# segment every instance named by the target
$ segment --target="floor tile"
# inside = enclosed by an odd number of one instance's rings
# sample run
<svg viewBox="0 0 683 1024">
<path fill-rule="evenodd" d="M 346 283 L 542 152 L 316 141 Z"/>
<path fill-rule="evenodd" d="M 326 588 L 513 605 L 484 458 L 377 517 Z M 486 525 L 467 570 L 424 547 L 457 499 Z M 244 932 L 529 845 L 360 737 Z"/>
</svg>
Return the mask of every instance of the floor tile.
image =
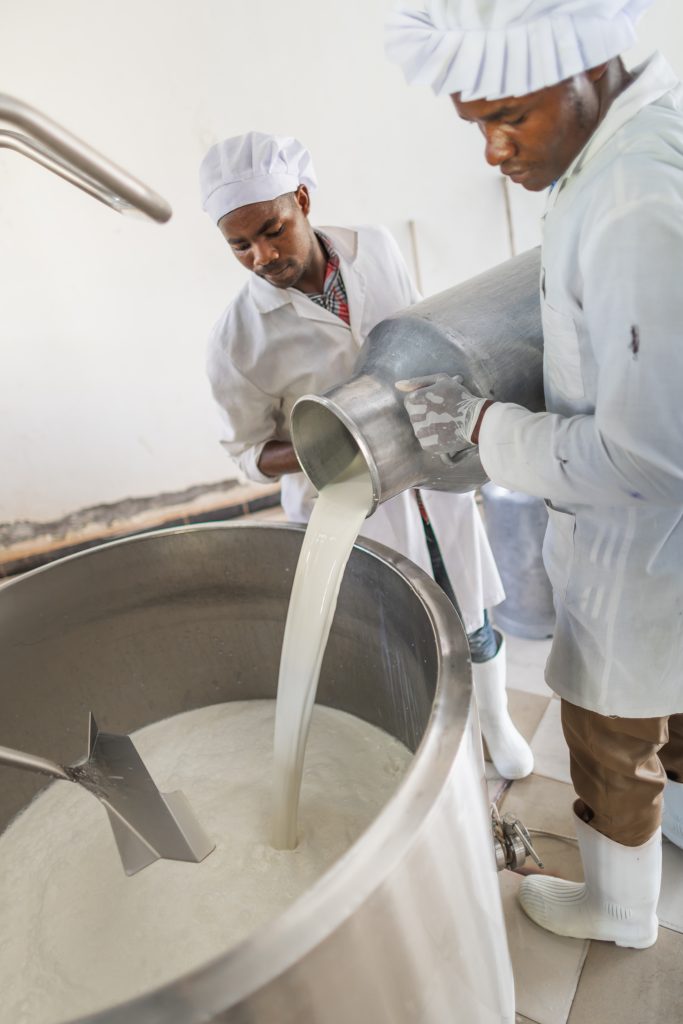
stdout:
<svg viewBox="0 0 683 1024">
<path fill-rule="evenodd" d="M 611 943 L 591 942 L 588 954 L 569 1018 L 570 1024 L 680 1024 L 683 1017 L 683 935 L 660 928 L 658 941 L 653 947 L 644 950 L 622 949 Z"/>
<path fill-rule="evenodd" d="M 516 1013 L 515 1018 L 515 1024 L 538 1024 L 530 1020 L 531 1019 L 522 1015 L 523 1014 Z"/>
<path fill-rule="evenodd" d="M 501 814 L 514 813 L 529 830 L 538 829 L 574 839 L 575 834 L 572 805 L 575 798 L 571 785 L 535 775 L 513 783 L 498 803 Z M 575 881 L 583 881 L 583 875 L 579 851 L 576 843 L 546 836 L 531 835 L 532 842 L 544 865 L 545 870 L 560 877 Z M 531 866 L 533 861 L 528 859 L 525 866 Z"/>
<path fill-rule="evenodd" d="M 508 706 L 511 718 L 520 732 L 530 744 L 546 711 L 551 698 L 547 696 L 516 689 L 508 689 Z"/>
<path fill-rule="evenodd" d="M 522 690 L 550 697 L 553 693 L 544 681 L 544 669 L 550 650 L 551 640 L 529 640 L 506 634 L 507 669 L 508 676 L 507 681 L 508 688 Z"/>
<path fill-rule="evenodd" d="M 511 717 L 516 726 L 528 742 L 530 742 L 544 713 L 550 698 L 521 691 L 508 690 L 508 705 Z M 484 739 L 483 744 L 489 799 L 495 802 L 507 786 L 507 782 L 500 777 L 490 760 L 490 755 Z"/>
<path fill-rule="evenodd" d="M 660 925 L 683 934 L 683 850 L 664 839 L 663 846 L 663 859 L 662 882 L 658 911 Z M 683 1021 L 683 1006 L 680 1013 Z M 683 960 L 681 967 L 683 973 Z"/>
<path fill-rule="evenodd" d="M 531 744 L 535 762 L 534 770 L 536 774 L 567 783 L 571 783 L 569 768 L 569 752 L 562 731 L 560 713 L 561 705 L 559 700 L 553 699 L 549 703 Z"/>
<path fill-rule="evenodd" d="M 530 743 L 537 729 L 549 702 L 550 698 L 518 690 L 508 690 L 508 706 L 511 718 L 517 728 L 526 740 Z M 485 740 L 483 742 L 485 759 L 489 761 L 490 757 Z"/>
<path fill-rule="evenodd" d="M 521 880 L 520 876 L 504 870 L 499 876 L 509 945 L 515 981 L 516 1007 L 522 1017 L 541 1024 L 566 1024 L 588 945 L 585 941 L 557 936 L 542 929 L 527 918 L 517 901 L 517 893 Z M 591 1024 L 605 1024 L 605 1019 L 596 1017 Z"/>
</svg>

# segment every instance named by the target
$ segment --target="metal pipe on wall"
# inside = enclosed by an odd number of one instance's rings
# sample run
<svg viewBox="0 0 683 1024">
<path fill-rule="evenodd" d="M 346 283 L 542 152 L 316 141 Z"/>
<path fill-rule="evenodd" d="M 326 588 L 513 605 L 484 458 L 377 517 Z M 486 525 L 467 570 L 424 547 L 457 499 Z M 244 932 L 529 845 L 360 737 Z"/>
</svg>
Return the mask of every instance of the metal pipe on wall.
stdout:
<svg viewBox="0 0 683 1024">
<path fill-rule="evenodd" d="M 121 168 L 34 107 L 14 97 L 0 93 L 0 124 L 10 125 L 11 129 L 0 128 L 0 147 L 18 152 L 56 174 L 118 212 L 136 211 L 159 223 L 167 222 L 173 213 L 167 201 L 128 172 Z"/>
</svg>

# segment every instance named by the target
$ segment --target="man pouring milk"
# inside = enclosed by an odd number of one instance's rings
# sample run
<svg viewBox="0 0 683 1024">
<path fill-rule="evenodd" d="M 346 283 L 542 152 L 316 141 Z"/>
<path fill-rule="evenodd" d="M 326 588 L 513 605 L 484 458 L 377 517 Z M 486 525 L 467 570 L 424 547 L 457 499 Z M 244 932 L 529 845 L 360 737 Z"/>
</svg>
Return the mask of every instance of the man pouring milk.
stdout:
<svg viewBox="0 0 683 1024">
<path fill-rule="evenodd" d="M 521 906 L 534 921 L 555 933 L 643 948 L 656 942 L 662 832 L 683 849 L 683 301 L 680 278 L 683 261 L 683 89 L 661 54 L 628 72 L 619 55 L 635 41 L 635 22 L 650 0 L 425 0 L 419 10 L 401 7 L 387 24 L 387 51 L 409 78 L 450 96 L 459 116 L 481 129 L 487 161 L 529 191 L 549 190 L 544 220 L 540 292 L 543 318 L 546 412 L 534 414 L 515 404 L 485 401 L 448 376 L 399 384 L 417 437 L 428 452 L 452 454 L 476 443 L 487 474 L 498 484 L 545 498 L 550 516 L 543 552 L 556 603 L 557 627 L 546 671 L 547 682 L 562 699 L 562 719 L 577 797 L 573 810 L 586 881 L 581 885 L 538 875 L 524 879 L 520 891 Z"/>
<path fill-rule="evenodd" d="M 393 237 L 380 226 L 314 228 L 309 215 L 317 181 L 310 152 L 296 138 L 253 131 L 213 144 L 201 164 L 200 177 L 203 207 L 223 236 L 235 258 L 250 272 L 246 283 L 215 326 L 209 343 L 208 373 L 221 416 L 223 445 L 248 478 L 261 482 L 282 479 L 282 503 L 290 521 L 307 522 L 315 500 L 315 490 L 302 473 L 291 442 L 288 419 L 295 400 L 310 391 L 322 392 L 350 375 L 362 342 L 377 323 L 420 298 Z M 485 609 L 503 600 L 503 590 L 473 495 L 423 491 L 401 494 L 384 503 L 364 524 L 361 533 L 401 552 L 430 573 L 433 569 L 430 547 L 440 549 L 434 568 L 458 605 L 468 637 L 482 733 L 497 771 L 507 779 L 521 779 L 533 770 L 533 755 L 507 711 L 504 639 L 490 624 Z M 429 520 L 428 530 L 423 529 L 423 516 Z"/>
</svg>

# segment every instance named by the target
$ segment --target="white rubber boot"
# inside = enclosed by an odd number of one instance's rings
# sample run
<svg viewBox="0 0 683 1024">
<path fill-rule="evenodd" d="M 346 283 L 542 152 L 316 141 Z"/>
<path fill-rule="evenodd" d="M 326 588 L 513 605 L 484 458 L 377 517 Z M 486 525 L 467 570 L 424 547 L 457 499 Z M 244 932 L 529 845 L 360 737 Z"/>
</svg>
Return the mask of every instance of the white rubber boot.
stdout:
<svg viewBox="0 0 683 1024">
<path fill-rule="evenodd" d="M 683 783 L 667 780 L 665 788 L 662 821 L 662 833 L 668 840 L 683 849 Z"/>
<path fill-rule="evenodd" d="M 529 746 L 516 728 L 510 717 L 507 706 L 505 640 L 496 630 L 496 636 L 501 640 L 496 656 L 485 662 L 472 664 L 473 685 L 478 708 L 481 731 L 486 741 L 491 759 L 498 773 L 505 779 L 512 780 L 524 778 L 533 772 L 533 755 Z"/>
<path fill-rule="evenodd" d="M 586 881 L 580 884 L 545 876 L 535 875 L 525 877 L 519 889 L 519 900 L 526 914 L 539 925 L 558 935 L 615 942 L 618 946 L 644 948 L 651 946 L 657 940 L 658 920 L 656 913 L 661 881 L 661 829 L 639 847 L 624 846 L 599 833 L 577 817 L 575 821 Z"/>
</svg>

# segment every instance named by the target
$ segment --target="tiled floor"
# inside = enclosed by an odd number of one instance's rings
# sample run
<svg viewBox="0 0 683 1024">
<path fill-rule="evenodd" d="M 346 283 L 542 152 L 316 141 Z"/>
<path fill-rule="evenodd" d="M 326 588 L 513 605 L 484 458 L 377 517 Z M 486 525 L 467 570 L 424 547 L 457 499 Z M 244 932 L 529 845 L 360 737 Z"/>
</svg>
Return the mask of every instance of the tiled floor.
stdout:
<svg viewBox="0 0 683 1024">
<path fill-rule="evenodd" d="M 515 899 L 520 877 L 507 871 L 499 875 L 517 994 L 518 1024 L 683 1024 L 683 851 L 665 841 L 663 850 L 664 874 L 659 908 L 660 932 L 656 945 L 643 951 L 621 949 L 612 944 L 559 938 L 535 925 L 524 915 Z M 502 811 L 513 811 L 528 827 L 574 837 L 571 806 L 574 796 L 569 776 L 567 748 L 560 728 L 559 703 L 543 681 L 543 668 L 551 642 L 524 640 L 507 636 L 509 704 L 513 719 L 531 744 L 535 757 L 535 774 L 506 787 L 489 764 L 487 771 L 491 798 L 503 793 L 498 803 Z M 547 869 L 565 878 L 583 880 L 577 845 L 553 838 L 534 836 L 534 843 Z"/>
</svg>

